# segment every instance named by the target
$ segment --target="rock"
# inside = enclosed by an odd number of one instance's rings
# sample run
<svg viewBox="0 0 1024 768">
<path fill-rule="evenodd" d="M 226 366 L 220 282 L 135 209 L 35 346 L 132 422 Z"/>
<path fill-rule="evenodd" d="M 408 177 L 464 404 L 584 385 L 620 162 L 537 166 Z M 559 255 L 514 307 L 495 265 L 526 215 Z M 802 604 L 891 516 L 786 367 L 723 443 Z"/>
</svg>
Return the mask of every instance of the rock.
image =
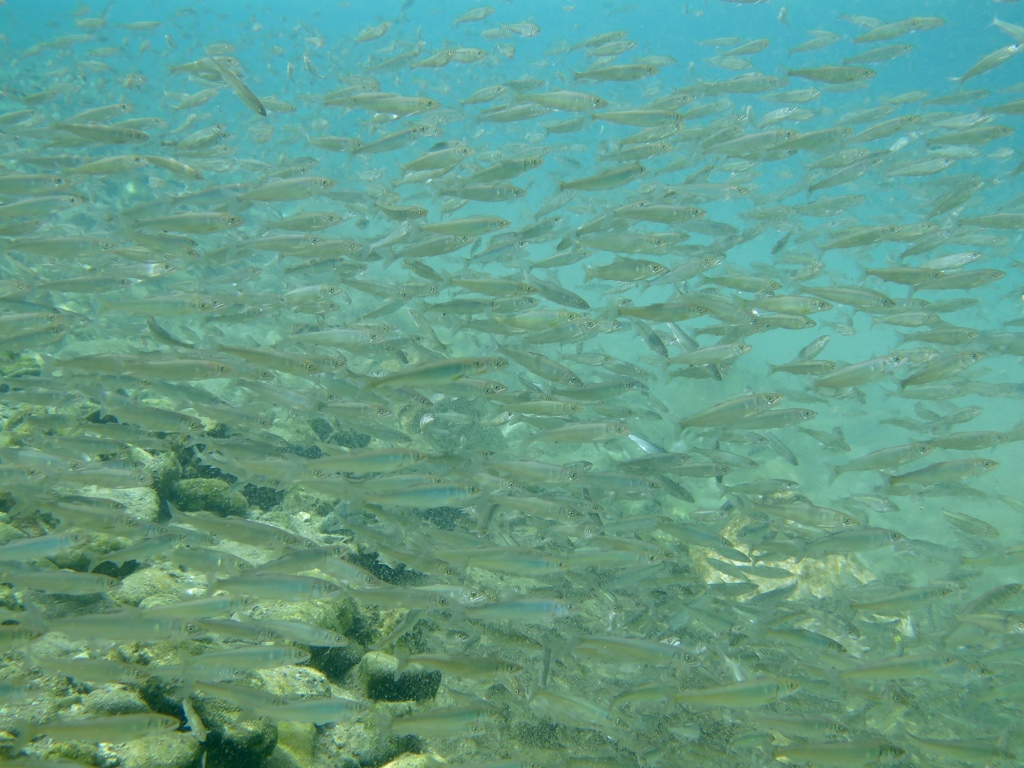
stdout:
<svg viewBox="0 0 1024 768">
<path fill-rule="evenodd" d="M 160 498 L 154 488 L 144 487 L 137 488 L 117 489 L 89 488 L 85 490 L 84 495 L 94 496 L 111 499 L 125 504 L 127 508 L 126 513 L 149 522 L 157 522 L 160 517 Z"/>
<path fill-rule="evenodd" d="M 184 580 L 179 572 L 169 570 L 167 565 L 154 565 L 140 570 L 125 577 L 121 583 L 111 594 L 112 598 L 123 605 L 138 606 L 144 602 L 157 604 L 167 602 L 174 602 L 185 597 L 185 592 L 192 585 Z"/>
<path fill-rule="evenodd" d="M 34 605 L 46 619 L 57 619 L 70 616 L 78 616 L 101 612 L 105 610 L 116 610 L 117 606 L 109 595 L 100 593 L 79 595 L 62 594 L 39 591 L 33 591 L 30 596 Z"/>
<path fill-rule="evenodd" d="M 254 670 L 249 677 L 259 683 L 258 687 L 277 696 L 290 699 L 303 698 L 326 698 L 332 696 L 332 690 L 326 678 L 319 671 L 303 666 L 292 665 L 282 667 Z M 277 724 L 278 734 L 277 745 L 263 768 L 307 768 L 312 765 L 319 731 L 313 723 L 282 722 Z"/>
<path fill-rule="evenodd" d="M 250 678 L 258 682 L 258 687 L 276 696 L 290 698 L 317 698 L 328 697 L 332 694 L 329 682 L 319 671 L 305 666 L 295 665 L 254 670 L 250 674 Z"/>
<path fill-rule="evenodd" d="M 283 722 L 278 724 L 278 742 L 273 752 L 264 764 L 263 768 L 307 768 L 313 765 L 318 734 L 316 726 L 312 724 L 292 722 Z"/>
<path fill-rule="evenodd" d="M 141 463 L 142 467 L 152 478 L 152 488 L 162 496 L 167 495 L 173 483 L 181 479 L 182 475 L 182 467 L 176 456 L 170 451 L 154 454 L 149 453 L 137 447 L 132 447 L 130 452 L 131 460 Z"/>
<path fill-rule="evenodd" d="M 437 759 L 427 754 L 412 754 L 409 753 L 401 755 L 387 764 L 382 768 L 428 768 L 437 765 Z"/>
<path fill-rule="evenodd" d="M 95 689 L 82 698 L 81 705 L 90 717 L 102 717 L 129 714 L 137 714 L 146 713 L 151 710 L 136 691 L 120 686 L 111 685 Z"/>
<path fill-rule="evenodd" d="M 221 517 L 236 516 L 245 516 L 248 512 L 248 504 L 245 498 L 240 492 L 232 490 L 230 485 L 225 480 L 209 478 L 190 478 L 173 481 L 168 488 L 167 498 L 184 512 L 208 511 Z"/>
<path fill-rule="evenodd" d="M 119 768 L 197 768 L 201 763 L 204 745 L 189 734 L 175 732 L 142 738 L 117 746 L 116 753 L 119 763 Z"/>
<path fill-rule="evenodd" d="M 250 613 L 253 619 L 259 620 L 263 619 L 299 622 L 342 634 L 347 633 L 352 625 L 357 608 L 353 600 L 349 596 L 329 599 L 313 600 L 292 603 L 267 601 L 254 605 Z"/>
<path fill-rule="evenodd" d="M 338 724 L 324 730 L 317 744 L 318 765 L 325 765 L 340 768 L 360 768 L 360 766 L 380 766 L 396 758 L 402 754 L 419 749 L 422 742 L 413 736 L 384 736 L 381 731 L 382 724 L 376 721 L 380 719 L 373 716 Z"/>
<path fill-rule="evenodd" d="M 356 676 L 362 691 L 367 698 L 377 701 L 424 701 L 435 698 L 442 676 L 440 671 L 421 668 L 410 668 L 398 674 L 398 660 L 394 657 L 378 651 L 365 653 L 357 667 Z"/>
<path fill-rule="evenodd" d="M 336 598 L 295 603 L 275 602 L 266 602 L 255 605 L 250 612 L 253 619 L 298 622 L 340 634 L 348 634 L 358 611 L 353 600 L 347 597 Z M 320 671 L 333 681 L 339 681 L 356 665 L 363 654 L 363 647 L 353 639 L 350 644 L 334 647 L 309 646 L 312 657 L 308 665 Z M 292 642 L 303 643 L 297 637 L 286 638 Z"/>
<path fill-rule="evenodd" d="M 36 756 L 44 756 L 48 762 L 40 764 L 49 765 L 51 761 L 56 766 L 61 765 L 60 760 L 70 761 L 87 766 L 97 765 L 102 766 L 115 764 L 113 758 L 107 758 L 101 753 L 103 749 L 102 745 L 89 744 L 82 742 L 49 742 L 44 752 L 38 752 L 33 744 L 24 751 L 29 755 Z"/>
<path fill-rule="evenodd" d="M 352 646 L 340 647 L 311 647 L 311 658 L 308 664 L 312 667 L 320 671 L 332 681 L 340 681 L 354 667 L 358 664 L 363 652 L 362 647 L 354 644 Z"/>
<path fill-rule="evenodd" d="M 27 535 L 21 531 L 21 530 L 5 522 L 0 524 L 0 545 L 6 544 L 16 539 L 23 538 Z"/>
<path fill-rule="evenodd" d="M 267 718 L 254 718 L 242 713 L 226 701 L 201 694 L 194 694 L 191 698 L 193 706 L 208 732 L 204 744 L 209 756 L 208 766 L 220 768 L 251 768 L 262 765 L 264 760 L 273 752 L 277 743 L 278 729 Z"/>
</svg>

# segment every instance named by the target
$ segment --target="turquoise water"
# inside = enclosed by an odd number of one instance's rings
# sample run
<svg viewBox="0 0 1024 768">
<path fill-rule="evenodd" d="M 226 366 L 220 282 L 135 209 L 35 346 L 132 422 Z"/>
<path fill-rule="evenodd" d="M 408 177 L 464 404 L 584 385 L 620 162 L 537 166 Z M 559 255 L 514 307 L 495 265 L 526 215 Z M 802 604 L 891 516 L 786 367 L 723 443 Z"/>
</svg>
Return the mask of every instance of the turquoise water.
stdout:
<svg viewBox="0 0 1024 768">
<path fill-rule="evenodd" d="M 17 0 L 0 7 L 6 66 L 0 110 L 0 317 L 3 516 L 0 540 L 5 691 L 0 714 L 9 756 L 134 764 L 371 766 L 409 759 L 479 765 L 1014 765 L 1020 762 L 1021 567 L 1022 351 L 1020 72 L 1024 17 L 1015 3 L 709 3 L 499 4 L 478 19 L 458 18 L 475 7 L 428 2 L 354 4 L 34 5 Z M 843 384 L 830 376 L 872 359 L 878 370 Z M 62 727 L 97 716 L 91 737 L 109 748 Z"/>
</svg>

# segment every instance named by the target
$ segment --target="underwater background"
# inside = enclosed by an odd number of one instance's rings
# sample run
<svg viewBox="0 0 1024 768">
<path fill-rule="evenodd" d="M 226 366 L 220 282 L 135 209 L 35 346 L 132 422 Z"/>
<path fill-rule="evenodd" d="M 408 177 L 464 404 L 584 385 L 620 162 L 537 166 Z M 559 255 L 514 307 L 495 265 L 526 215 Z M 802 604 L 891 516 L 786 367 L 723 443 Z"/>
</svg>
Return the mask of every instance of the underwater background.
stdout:
<svg viewBox="0 0 1024 768">
<path fill-rule="evenodd" d="M 108 3 L 8 0 L 0 10 L 0 763 L 30 766 L 916 766 L 1023 765 L 1024 380 L 1024 281 L 1021 274 L 1024 13 L 1016 2 L 618 2 Z"/>
</svg>

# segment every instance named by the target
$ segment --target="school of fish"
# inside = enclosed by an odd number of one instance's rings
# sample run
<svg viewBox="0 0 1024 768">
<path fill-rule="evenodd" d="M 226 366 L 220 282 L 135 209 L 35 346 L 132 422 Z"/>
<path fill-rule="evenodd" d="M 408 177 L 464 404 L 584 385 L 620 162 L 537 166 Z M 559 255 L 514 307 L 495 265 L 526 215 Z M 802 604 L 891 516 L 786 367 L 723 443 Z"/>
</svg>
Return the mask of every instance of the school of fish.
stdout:
<svg viewBox="0 0 1024 768">
<path fill-rule="evenodd" d="M 158 20 L 120 18 L 121 4 L 54 17 L 50 39 L 32 45 L 9 33 L 0 111 L 0 618 L 0 762 L 26 766 L 103 765 L 99 746 L 178 736 L 195 746 L 187 765 L 345 765 L 379 765 L 414 751 L 429 766 L 1014 766 L 1024 762 L 1023 448 L 1022 155 L 1014 141 L 1024 109 L 1022 26 L 997 17 L 998 48 L 967 39 L 975 64 L 926 90 L 903 89 L 884 70 L 918 54 L 948 23 L 938 16 L 851 16 L 821 5 L 818 30 L 793 30 L 784 9 L 726 0 L 712 5 L 772 22 L 760 37 L 722 35 L 654 50 L 631 39 L 628 23 L 568 39 L 506 4 L 444 11 L 421 2 L 341 38 L 318 32 L 316 20 L 226 19 L 187 7 Z M 211 701 L 271 730 L 263 751 L 233 757 Z M 416 700 L 366 686 L 366 669 L 384 662 L 400 680 L 434 680 Z M 140 710 L 96 712 L 81 703 L 97 691 L 125 691 L 146 701 Z M 268 689 L 267 670 L 318 680 L 319 697 Z M 308 727 L 310 754 L 282 758 L 286 723 Z"/>
</svg>

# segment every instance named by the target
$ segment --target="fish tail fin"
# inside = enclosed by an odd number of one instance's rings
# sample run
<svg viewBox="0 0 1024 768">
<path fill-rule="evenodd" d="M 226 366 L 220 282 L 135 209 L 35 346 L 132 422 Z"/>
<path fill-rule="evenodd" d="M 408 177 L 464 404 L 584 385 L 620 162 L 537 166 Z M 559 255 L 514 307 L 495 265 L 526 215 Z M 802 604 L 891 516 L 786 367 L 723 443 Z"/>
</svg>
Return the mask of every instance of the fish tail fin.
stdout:
<svg viewBox="0 0 1024 768">
<path fill-rule="evenodd" d="M 187 522 L 187 515 L 178 508 L 170 501 L 165 499 L 165 503 L 167 507 L 171 520 L 177 522 Z"/>
<path fill-rule="evenodd" d="M 435 269 L 443 280 L 438 288 L 438 293 L 452 286 L 452 275 L 439 269 L 435 268 Z M 467 260 L 467 267 L 472 261 L 472 257 Z"/>
<path fill-rule="evenodd" d="M 858 275 L 858 279 L 857 284 L 862 285 L 869 279 L 870 275 L 868 272 L 866 267 L 861 264 L 857 264 L 856 267 Z"/>
<path fill-rule="evenodd" d="M 92 550 L 87 549 L 82 550 L 82 554 L 88 558 L 85 572 L 89 573 L 93 572 L 94 567 L 108 559 L 105 554 Z M 65 526 L 63 526 L 57 529 L 59 530 Z"/>
<path fill-rule="evenodd" d="M 45 631 L 48 629 L 42 612 L 36 604 L 30 599 L 22 597 L 23 613 L 27 620 L 20 622 L 30 628 Z"/>
<path fill-rule="evenodd" d="M 841 467 L 837 465 L 829 465 L 829 475 L 828 484 L 831 485 L 835 482 L 842 473 Z"/>
</svg>

